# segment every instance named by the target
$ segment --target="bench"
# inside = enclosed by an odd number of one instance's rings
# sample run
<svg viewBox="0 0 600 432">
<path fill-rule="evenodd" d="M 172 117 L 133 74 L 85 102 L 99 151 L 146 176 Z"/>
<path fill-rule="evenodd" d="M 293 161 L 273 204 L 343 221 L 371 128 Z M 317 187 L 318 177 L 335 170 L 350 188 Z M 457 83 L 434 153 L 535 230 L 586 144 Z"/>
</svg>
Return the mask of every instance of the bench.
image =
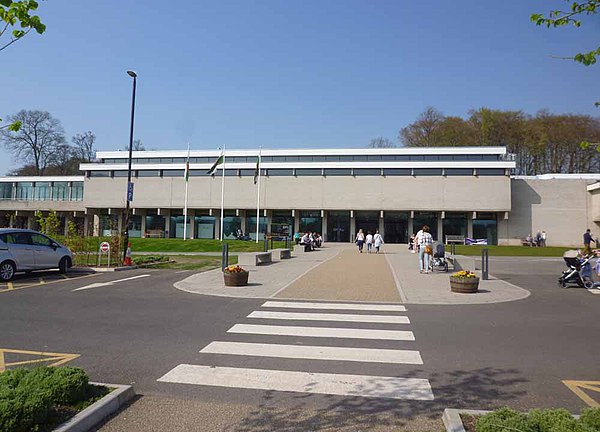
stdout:
<svg viewBox="0 0 600 432">
<path fill-rule="evenodd" d="M 445 244 L 449 244 L 453 243 L 460 244 L 465 244 L 465 236 L 459 235 L 446 235 L 445 238 Z"/>
<path fill-rule="evenodd" d="M 299 245 L 294 245 L 293 253 L 296 254 L 301 253 L 308 252 L 306 249 L 306 245 L 302 244 L 297 244 Z"/>
<path fill-rule="evenodd" d="M 520 241 L 522 246 L 526 246 L 530 247 L 534 245 L 533 240 L 531 241 L 526 240 L 528 239 L 521 239 Z"/>
<path fill-rule="evenodd" d="M 291 258 L 291 249 L 280 248 L 278 249 L 273 249 L 268 252 L 272 252 L 272 259 L 275 260 L 280 260 L 287 259 Z"/>
<path fill-rule="evenodd" d="M 243 253 L 238 255 L 238 264 L 241 266 L 257 266 L 261 264 L 268 263 L 272 263 L 272 254 L 269 250 L 269 252 L 255 252 Z"/>
</svg>

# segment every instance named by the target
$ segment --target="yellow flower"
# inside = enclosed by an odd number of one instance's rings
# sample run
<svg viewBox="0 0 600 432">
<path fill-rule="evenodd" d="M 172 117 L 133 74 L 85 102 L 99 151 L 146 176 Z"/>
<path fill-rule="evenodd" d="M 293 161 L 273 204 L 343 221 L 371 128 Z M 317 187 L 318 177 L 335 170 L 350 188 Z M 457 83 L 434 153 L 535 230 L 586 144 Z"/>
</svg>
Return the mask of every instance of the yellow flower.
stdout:
<svg viewBox="0 0 600 432">
<path fill-rule="evenodd" d="M 470 271 L 466 270 L 462 270 L 457 272 L 456 272 L 451 276 L 458 278 L 476 278 L 477 276 L 476 274 Z"/>
</svg>

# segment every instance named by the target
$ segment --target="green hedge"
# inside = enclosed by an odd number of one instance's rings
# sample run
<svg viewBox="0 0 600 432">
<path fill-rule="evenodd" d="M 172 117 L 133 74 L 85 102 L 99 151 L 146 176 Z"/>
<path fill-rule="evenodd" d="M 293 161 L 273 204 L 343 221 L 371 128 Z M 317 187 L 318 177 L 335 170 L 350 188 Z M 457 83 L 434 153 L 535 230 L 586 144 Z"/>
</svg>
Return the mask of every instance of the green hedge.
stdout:
<svg viewBox="0 0 600 432">
<path fill-rule="evenodd" d="M 535 409 L 526 414 L 520 413 L 509 408 L 503 408 L 494 411 L 477 419 L 477 432 L 494 432 L 509 431 L 532 432 L 600 432 L 600 408 L 588 408 L 583 411 L 579 420 L 575 419 L 566 409 L 549 409 L 543 410 Z"/>
<path fill-rule="evenodd" d="M 48 367 L 40 367 L 32 369 L 19 369 L 6 371 L 0 374 L 0 432 L 25 432 L 42 430 L 51 417 L 55 408 L 61 406 L 74 406 L 90 398 L 93 393 L 87 374 L 81 369 L 69 367 L 56 368 Z"/>
</svg>

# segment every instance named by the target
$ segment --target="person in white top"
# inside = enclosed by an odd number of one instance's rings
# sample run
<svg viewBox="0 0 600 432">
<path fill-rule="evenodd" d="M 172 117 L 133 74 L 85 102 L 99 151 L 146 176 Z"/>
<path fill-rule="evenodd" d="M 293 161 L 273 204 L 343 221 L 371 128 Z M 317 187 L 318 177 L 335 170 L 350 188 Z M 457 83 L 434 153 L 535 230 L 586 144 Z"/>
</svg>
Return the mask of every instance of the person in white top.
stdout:
<svg viewBox="0 0 600 432">
<path fill-rule="evenodd" d="M 362 228 L 361 230 L 360 228 L 356 236 L 355 242 L 357 246 L 360 253 L 362 253 L 363 249 L 363 246 L 365 238 Z"/>
<path fill-rule="evenodd" d="M 366 237 L 367 253 L 371 253 L 373 242 L 373 236 L 370 231 L 369 231 Z"/>
<path fill-rule="evenodd" d="M 420 230 L 421 236 L 417 235 L 418 242 L 419 248 L 419 265 L 420 273 L 429 273 L 429 268 L 430 254 L 425 252 L 428 245 L 430 249 L 433 242 L 433 238 L 429 232 L 429 228 L 426 224 L 421 232 Z"/>
<path fill-rule="evenodd" d="M 378 253 L 379 253 L 381 245 L 384 243 L 381 235 L 377 229 L 376 232 L 374 236 L 373 237 L 374 246 L 377 254 Z"/>
</svg>

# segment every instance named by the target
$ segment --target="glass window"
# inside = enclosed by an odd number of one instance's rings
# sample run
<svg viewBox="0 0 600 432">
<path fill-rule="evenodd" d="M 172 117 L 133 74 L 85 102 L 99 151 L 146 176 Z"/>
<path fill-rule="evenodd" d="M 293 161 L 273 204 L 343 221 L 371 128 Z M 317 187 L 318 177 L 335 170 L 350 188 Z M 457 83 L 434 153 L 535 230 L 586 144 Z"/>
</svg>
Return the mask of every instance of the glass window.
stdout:
<svg viewBox="0 0 600 432">
<path fill-rule="evenodd" d="M 158 215 L 146 215 L 146 231 L 145 236 L 151 238 L 165 238 L 165 217 Z"/>
<path fill-rule="evenodd" d="M 231 177 L 234 176 L 238 176 L 238 170 L 236 169 L 226 169 L 225 172 L 225 176 Z M 222 176 L 222 171 L 221 174 Z"/>
<path fill-rule="evenodd" d="M 199 170 L 192 170 L 194 169 L 190 170 L 190 176 L 193 177 L 201 177 L 210 176 L 207 171 L 208 171 L 207 169 Z"/>
<path fill-rule="evenodd" d="M 322 233 L 322 219 L 320 210 L 312 210 L 310 211 L 300 211 L 299 230 L 301 233 L 308 232 L 313 232 Z"/>
<path fill-rule="evenodd" d="M 130 215 L 129 220 L 129 227 L 128 231 L 129 237 L 134 238 L 141 238 L 142 236 L 142 216 L 140 215 Z"/>
<path fill-rule="evenodd" d="M 160 177 L 160 171 L 156 170 L 139 170 L 137 173 L 137 177 Z"/>
<path fill-rule="evenodd" d="M 161 164 L 169 164 L 173 163 L 173 158 L 160 158 L 160 160 L 158 159 L 156 159 L 156 162 L 159 162 L 159 160 Z"/>
<path fill-rule="evenodd" d="M 369 232 L 373 235 L 379 228 L 379 220 L 380 212 L 376 211 L 355 211 L 355 223 L 356 233 L 361 228 L 366 236 Z"/>
<path fill-rule="evenodd" d="M 481 159 L 485 161 L 496 161 L 499 159 L 499 155 L 495 154 L 483 154 L 485 155 L 481 155 Z"/>
<path fill-rule="evenodd" d="M 196 157 L 194 158 L 190 158 L 190 163 L 205 163 L 214 162 L 211 158 L 205 157 Z"/>
<path fill-rule="evenodd" d="M 13 233 L 14 238 L 13 240 L 14 244 L 18 244 L 31 245 L 33 244 L 32 237 L 30 233 L 24 233 L 20 232 L 22 233 Z"/>
<path fill-rule="evenodd" d="M 186 159 L 188 158 L 173 158 L 172 161 L 172 163 L 186 163 Z"/>
<path fill-rule="evenodd" d="M 431 234 L 434 240 L 438 239 L 438 212 L 415 212 L 413 222 L 413 230 L 415 235 L 425 225 L 429 226 Z"/>
<path fill-rule="evenodd" d="M 223 219 L 223 235 L 224 239 L 236 239 L 237 237 L 238 230 L 241 230 L 241 217 L 237 216 L 225 216 Z"/>
<path fill-rule="evenodd" d="M 503 168 L 485 168 L 481 169 L 477 169 L 477 175 L 482 176 L 504 176 L 505 174 L 505 169 Z"/>
<path fill-rule="evenodd" d="M 105 214 L 103 215 L 99 215 L 100 229 L 101 235 L 104 236 L 118 235 L 118 214 L 109 215 Z"/>
<path fill-rule="evenodd" d="M 336 242 L 350 242 L 350 211 L 329 211 L 327 215 L 327 241 Z"/>
<path fill-rule="evenodd" d="M 387 168 L 383 170 L 384 174 L 384 176 L 411 176 L 412 174 L 412 170 L 407 168 Z"/>
<path fill-rule="evenodd" d="M 466 237 L 467 235 L 467 213 L 452 213 L 446 212 L 443 221 L 443 236 L 441 240 L 445 242 L 446 236 L 449 235 L 458 235 Z"/>
<path fill-rule="evenodd" d="M 312 162 L 314 160 L 313 157 L 314 156 L 298 156 L 298 161 L 301 162 Z"/>
<path fill-rule="evenodd" d="M 366 158 L 367 161 L 380 161 L 382 160 L 382 156 L 380 155 L 367 155 Z M 364 159 L 364 156 L 363 157 Z"/>
<path fill-rule="evenodd" d="M 39 234 L 32 234 L 31 236 L 32 244 L 38 246 L 43 246 L 50 247 L 51 243 L 52 243 L 51 240 L 43 235 Z"/>
<path fill-rule="evenodd" d="M 413 170 L 415 176 L 441 176 L 442 174 L 442 169 L 434 168 L 417 168 Z"/>
<path fill-rule="evenodd" d="M 52 200 L 59 201 L 67 201 L 69 198 L 68 183 L 66 182 L 55 182 L 53 183 L 52 194 Z"/>
<path fill-rule="evenodd" d="M 340 161 L 340 156 L 338 155 L 328 155 L 330 156 L 325 156 L 325 161 Z"/>
<path fill-rule="evenodd" d="M 83 200 L 84 186 L 83 182 L 73 182 L 71 188 L 71 201 L 79 201 Z"/>
<path fill-rule="evenodd" d="M 13 184 L 11 183 L 0 183 L 0 199 L 4 200 L 8 200 L 12 199 L 12 192 Z"/>
<path fill-rule="evenodd" d="M 215 232 L 216 218 L 213 216 L 195 216 L 195 237 L 201 239 L 215 239 Z"/>
<path fill-rule="evenodd" d="M 288 162 L 298 162 L 299 160 L 299 156 L 295 155 L 297 156 L 285 156 L 285 161 Z"/>
<path fill-rule="evenodd" d="M 261 160 L 264 162 L 272 162 L 273 160 L 273 156 L 261 156 Z"/>
<path fill-rule="evenodd" d="M 488 245 L 497 245 L 497 221 L 495 213 L 477 213 L 477 219 L 473 219 L 473 239 L 486 239 Z"/>
<path fill-rule="evenodd" d="M 408 243 L 408 213 L 404 212 L 398 212 L 384 211 L 384 241 L 387 243 Z"/>
<path fill-rule="evenodd" d="M 424 155 L 410 155 L 409 158 L 410 161 L 423 161 L 424 159 Z"/>
<path fill-rule="evenodd" d="M 113 177 L 118 178 L 128 177 L 129 172 L 125 170 L 119 170 L 117 171 L 113 171 Z"/>
<path fill-rule="evenodd" d="M 35 195 L 34 199 L 37 200 L 47 200 L 51 199 L 51 183 L 49 182 L 36 182 L 35 185 Z"/>
<path fill-rule="evenodd" d="M 16 188 L 16 200 L 32 200 L 34 195 L 34 190 L 32 182 L 18 182 Z"/>
<path fill-rule="evenodd" d="M 446 168 L 444 172 L 446 176 L 472 176 L 473 174 L 473 169 L 469 168 Z"/>
<path fill-rule="evenodd" d="M 327 168 L 323 170 L 324 175 L 327 176 L 350 176 L 352 171 L 350 168 L 346 169 L 339 169 Z"/>
<path fill-rule="evenodd" d="M 340 155 L 339 158 L 340 161 L 343 162 L 351 162 L 355 160 L 355 157 L 352 155 Z"/>
<path fill-rule="evenodd" d="M 170 217 L 170 229 L 167 237 L 172 238 L 184 238 L 184 216 L 181 214 L 177 215 L 177 214 L 173 215 L 173 213 Z M 190 219 L 188 215 L 186 222 L 187 226 L 186 231 L 186 237 L 189 237 L 190 229 Z"/>
<path fill-rule="evenodd" d="M 353 172 L 355 176 L 380 176 L 381 174 L 381 169 L 379 168 L 357 168 L 359 169 L 354 169 L 354 171 Z"/>
<path fill-rule="evenodd" d="M 266 171 L 266 175 L 271 176 L 293 176 L 293 170 L 291 169 L 267 169 L 269 170 L 264 170 Z"/>
<path fill-rule="evenodd" d="M 322 174 L 322 169 L 318 168 L 308 168 L 310 169 L 304 168 L 300 168 L 295 170 L 295 175 L 298 176 L 321 176 Z"/>
<path fill-rule="evenodd" d="M 246 216 L 246 235 L 250 236 L 251 240 L 256 240 L 256 216 Z M 267 229 L 267 218 L 261 215 L 259 219 L 260 221 L 258 239 L 260 240 L 264 240 Z"/>
<path fill-rule="evenodd" d="M 185 171 L 183 170 L 163 170 L 162 173 L 163 177 L 182 177 L 183 179 Z"/>
<path fill-rule="evenodd" d="M 111 173 L 110 171 L 89 171 L 89 177 L 110 177 Z"/>
<path fill-rule="evenodd" d="M 454 159 L 453 155 L 439 155 L 438 157 L 440 161 L 453 161 Z"/>
<path fill-rule="evenodd" d="M 247 177 L 252 176 L 252 178 L 255 174 L 255 170 L 253 169 L 241 169 L 240 171 L 239 169 L 240 176 Z"/>
<path fill-rule="evenodd" d="M 272 236 L 277 237 L 291 237 L 293 233 L 294 223 L 294 219 L 291 215 L 291 211 L 273 211 L 271 221 L 271 232 Z"/>
</svg>

